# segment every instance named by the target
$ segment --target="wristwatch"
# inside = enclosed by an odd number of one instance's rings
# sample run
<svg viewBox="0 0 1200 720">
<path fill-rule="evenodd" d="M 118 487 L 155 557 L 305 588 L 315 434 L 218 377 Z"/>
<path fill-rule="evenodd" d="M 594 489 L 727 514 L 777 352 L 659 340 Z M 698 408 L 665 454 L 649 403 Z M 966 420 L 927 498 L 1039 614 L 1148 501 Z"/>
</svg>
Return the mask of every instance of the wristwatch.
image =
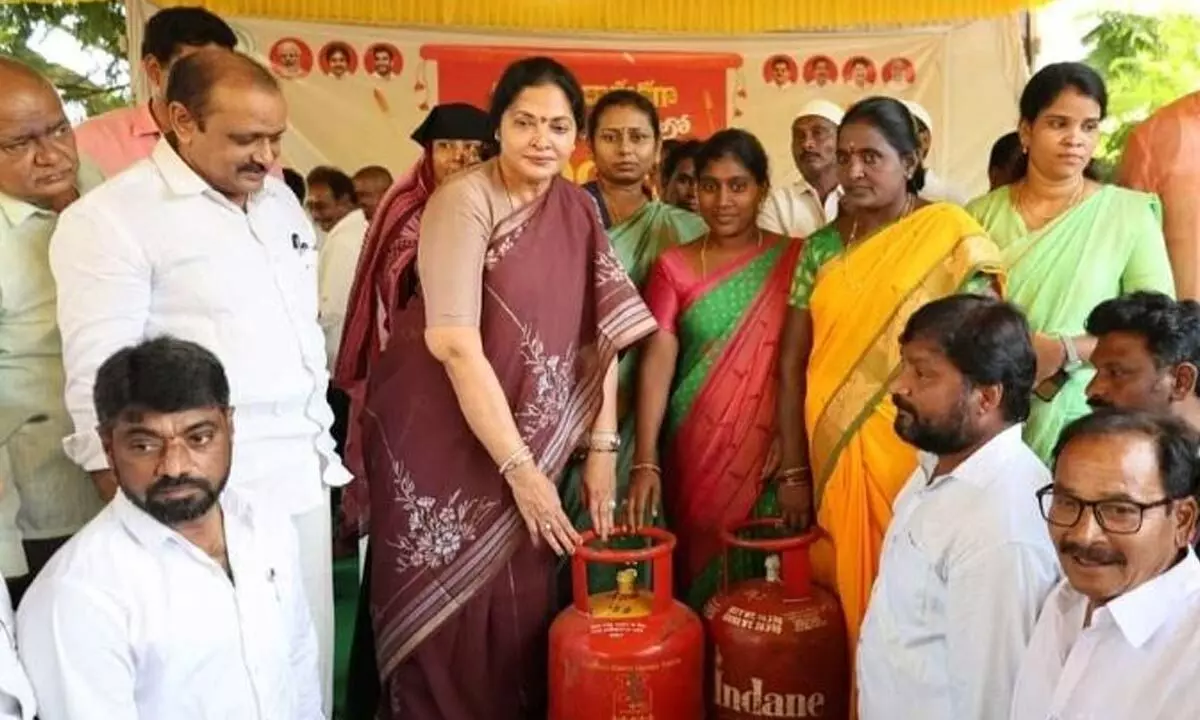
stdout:
<svg viewBox="0 0 1200 720">
<path fill-rule="evenodd" d="M 1056 337 L 1063 344 L 1065 358 L 1061 370 L 1069 374 L 1073 373 L 1081 368 L 1084 364 L 1079 356 L 1078 351 L 1072 339 L 1068 335 L 1061 334 Z"/>
</svg>

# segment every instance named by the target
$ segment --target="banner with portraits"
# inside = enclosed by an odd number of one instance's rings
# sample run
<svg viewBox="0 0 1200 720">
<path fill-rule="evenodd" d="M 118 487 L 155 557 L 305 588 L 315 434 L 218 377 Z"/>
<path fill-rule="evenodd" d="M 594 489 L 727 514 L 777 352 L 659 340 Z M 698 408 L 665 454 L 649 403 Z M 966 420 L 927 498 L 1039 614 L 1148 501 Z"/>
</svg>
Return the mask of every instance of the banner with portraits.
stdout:
<svg viewBox="0 0 1200 720">
<path fill-rule="evenodd" d="M 846 106 L 871 95 L 885 94 L 921 103 L 935 120 L 932 165 L 940 174 L 971 190 L 983 190 L 988 149 L 996 137 L 1014 128 L 1016 98 L 1025 79 L 1019 25 L 1014 17 L 956 26 L 868 33 L 837 33 L 728 38 L 601 36 L 568 37 L 458 33 L 348 25 L 298 23 L 236 17 L 226 18 L 238 33 L 240 48 L 267 64 L 281 81 L 288 101 L 291 127 L 284 143 L 285 164 L 303 172 L 318 164 L 332 164 L 351 173 L 368 164 L 384 165 L 398 175 L 415 162 L 421 150 L 408 137 L 432 106 L 441 102 L 469 102 L 486 109 L 491 90 L 506 64 L 533 53 L 551 55 L 570 67 L 583 85 L 589 104 L 609 89 L 631 88 L 651 99 L 659 110 L 665 138 L 703 138 L 724 127 L 739 126 L 754 132 L 768 149 L 776 183 L 796 178 L 790 150 L 790 126 L 798 109 L 816 97 Z M 140 47 L 139 29 L 156 8 L 143 0 L 130 2 L 130 47 Z M 594 171 L 582 142 L 567 173 L 578 182 L 588 179 Z"/>
</svg>

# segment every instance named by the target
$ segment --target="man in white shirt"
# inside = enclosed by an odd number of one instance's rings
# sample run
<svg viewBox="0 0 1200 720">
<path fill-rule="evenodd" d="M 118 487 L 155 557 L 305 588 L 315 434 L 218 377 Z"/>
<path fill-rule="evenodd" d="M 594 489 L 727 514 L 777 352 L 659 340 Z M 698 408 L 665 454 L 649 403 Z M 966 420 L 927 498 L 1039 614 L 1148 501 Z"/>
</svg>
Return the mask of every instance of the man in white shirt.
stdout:
<svg viewBox="0 0 1200 720">
<path fill-rule="evenodd" d="M 805 237 L 836 219 L 839 203 L 843 192 L 839 185 L 836 158 L 837 132 L 844 113 L 840 107 L 828 101 L 814 100 L 803 107 L 793 121 L 791 146 L 794 161 L 801 177 L 798 182 L 772 189 L 760 210 L 758 225 L 764 230 L 788 237 Z"/>
<path fill-rule="evenodd" d="M 1090 361 L 1097 371 L 1087 387 L 1088 402 L 1094 408 L 1114 408 L 1155 412 L 1175 415 L 1200 433 L 1200 305 L 1193 301 L 1177 301 L 1165 294 L 1141 291 L 1105 301 L 1092 310 L 1085 327 L 1088 333 L 1098 340 Z"/>
<path fill-rule="evenodd" d="M 1018 665 L 1042 603 L 1058 578 L 1058 561 L 1034 501 L 1034 493 L 1049 481 L 1050 473 L 1023 441 L 1021 423 L 1029 415 L 1036 361 L 1027 323 L 1017 309 L 994 299 L 961 294 L 933 302 L 914 313 L 901 337 L 901 372 L 893 387 L 897 435 L 920 450 L 918 467 L 896 499 L 857 652 L 859 714 L 862 720 L 1004 720 L 1008 715 Z"/>
<path fill-rule="evenodd" d="M 156 147 L 151 157 L 100 187 L 63 214 L 51 245 L 51 263 L 58 290 L 58 316 L 64 344 L 67 406 L 75 421 L 75 433 L 64 440 L 68 455 L 103 482 L 108 463 L 100 442 L 91 397 L 96 368 L 117 349 L 166 332 L 210 348 L 228 368 L 239 423 L 233 488 L 291 515 L 299 536 L 305 585 L 320 644 L 326 704 L 331 701 L 332 597 L 329 487 L 343 485 L 350 477 L 336 455 L 328 430 L 333 419 L 325 397 L 328 380 L 323 336 L 317 321 L 316 247 L 310 224 L 289 188 L 266 172 L 276 162 L 280 139 L 287 125 L 286 105 L 275 78 L 251 58 L 231 51 L 208 49 L 187 56 L 174 64 L 166 90 L 173 133 Z"/>
<path fill-rule="evenodd" d="M 319 321 L 324 334 L 328 368 L 335 366 L 347 311 L 347 306 L 368 225 L 364 211 L 359 209 L 353 179 L 338 169 L 322 166 L 312 170 L 307 177 L 309 214 L 320 229 L 326 233 L 319 246 L 318 259 Z M 343 391 L 330 385 L 327 395 L 334 417 L 332 433 L 339 455 L 344 447 L 349 400 Z"/>
<path fill-rule="evenodd" d="M 1054 483 L 1039 493 L 1039 501 L 1067 578 L 1047 598 L 1020 668 L 1010 717 L 1014 720 L 1076 719 L 1131 720 L 1189 720 L 1200 717 L 1200 686 L 1195 677 L 1200 652 L 1200 563 L 1189 543 L 1197 524 L 1200 469 L 1196 433 L 1176 417 L 1101 410 L 1065 428 L 1055 453 Z"/>
<path fill-rule="evenodd" d="M 80 159 L 71 127 L 54 85 L 28 67 L 11 59 L 0 58 L 0 203 L 0 412 L 42 416 L 42 421 L 24 426 L 0 453 L 0 474 L 8 483 L 0 500 L 0 568 L 13 599 L 19 603 L 25 588 L 58 547 L 102 508 L 101 498 L 87 475 L 65 455 L 60 440 L 71 430 L 71 420 L 63 401 L 62 347 L 56 319 L 54 281 L 50 269 L 49 246 L 60 212 L 102 181 L 98 172 Z"/>
<path fill-rule="evenodd" d="M 229 381 L 214 354 L 191 342 L 163 336 L 117 352 L 98 369 L 94 394 L 99 429 L 120 490 L 113 501 L 53 558 L 31 589 L 17 616 L 21 653 L 39 701 L 41 720 L 184 720 L 218 718 L 245 720 L 318 720 L 322 717 L 316 636 L 306 607 L 294 531 L 287 519 L 263 503 L 249 504 L 236 488 L 228 487 L 233 451 L 233 417 Z"/>
<path fill-rule="evenodd" d="M 926 170 L 924 186 L 920 194 L 922 198 L 931 202 L 948 202 L 959 205 L 965 205 L 970 198 L 959 188 L 955 187 L 935 173 L 927 164 L 932 145 L 932 134 L 934 126 L 931 114 L 921 105 L 913 101 L 902 100 L 912 114 L 917 126 L 922 161 Z"/>
</svg>

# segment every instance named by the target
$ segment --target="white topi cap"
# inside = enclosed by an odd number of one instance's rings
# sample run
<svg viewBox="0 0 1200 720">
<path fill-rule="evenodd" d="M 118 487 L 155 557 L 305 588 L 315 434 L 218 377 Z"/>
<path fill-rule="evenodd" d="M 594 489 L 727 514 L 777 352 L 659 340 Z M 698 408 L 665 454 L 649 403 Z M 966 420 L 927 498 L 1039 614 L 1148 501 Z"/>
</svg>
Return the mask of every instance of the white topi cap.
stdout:
<svg viewBox="0 0 1200 720">
<path fill-rule="evenodd" d="M 844 110 L 833 102 L 818 99 L 811 101 L 804 105 L 796 115 L 795 119 L 808 116 L 813 116 L 822 118 L 827 120 L 835 125 L 840 125 L 844 116 Z"/>
<path fill-rule="evenodd" d="M 930 113 L 920 104 L 912 101 L 902 100 L 905 106 L 909 109 L 910 113 L 924 125 L 932 135 L 933 129 L 933 122 Z"/>
</svg>

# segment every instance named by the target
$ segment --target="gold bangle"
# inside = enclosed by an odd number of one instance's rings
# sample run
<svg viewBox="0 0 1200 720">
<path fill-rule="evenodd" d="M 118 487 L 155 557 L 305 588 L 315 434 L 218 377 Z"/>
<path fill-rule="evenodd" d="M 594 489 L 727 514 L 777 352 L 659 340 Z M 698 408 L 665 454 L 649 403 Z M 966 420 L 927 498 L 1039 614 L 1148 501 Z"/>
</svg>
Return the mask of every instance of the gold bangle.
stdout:
<svg viewBox="0 0 1200 720">
<path fill-rule="evenodd" d="M 806 466 L 800 466 L 786 469 L 779 472 L 776 477 L 780 480 L 803 476 L 808 472 L 809 468 Z"/>
<path fill-rule="evenodd" d="M 661 477 L 662 471 L 658 465 L 653 463 L 636 463 L 631 468 L 631 472 L 642 470 L 647 470 Z"/>
</svg>

